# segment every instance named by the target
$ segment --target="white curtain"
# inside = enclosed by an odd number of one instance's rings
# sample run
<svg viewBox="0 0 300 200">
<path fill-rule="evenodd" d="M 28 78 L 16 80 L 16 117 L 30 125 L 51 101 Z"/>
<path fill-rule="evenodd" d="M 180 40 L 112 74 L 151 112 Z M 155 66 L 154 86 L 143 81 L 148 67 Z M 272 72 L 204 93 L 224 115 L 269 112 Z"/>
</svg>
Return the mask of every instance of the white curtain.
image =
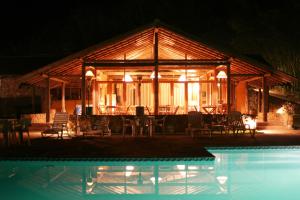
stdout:
<svg viewBox="0 0 300 200">
<path fill-rule="evenodd" d="M 126 86 L 126 101 L 127 105 L 136 105 L 136 88 L 134 83 L 127 83 Z"/>
<path fill-rule="evenodd" d="M 184 83 L 175 83 L 174 86 L 174 105 L 179 106 L 182 108 L 184 107 L 184 99 L 185 101 L 184 94 L 185 94 L 184 89 Z"/>
<path fill-rule="evenodd" d="M 159 105 L 171 105 L 171 89 L 170 85 L 172 84 L 169 83 L 159 83 Z"/>
<path fill-rule="evenodd" d="M 152 90 L 152 83 L 142 83 L 141 86 L 141 105 L 144 106 L 148 106 L 148 108 L 153 108 L 154 104 L 154 98 Z"/>
</svg>

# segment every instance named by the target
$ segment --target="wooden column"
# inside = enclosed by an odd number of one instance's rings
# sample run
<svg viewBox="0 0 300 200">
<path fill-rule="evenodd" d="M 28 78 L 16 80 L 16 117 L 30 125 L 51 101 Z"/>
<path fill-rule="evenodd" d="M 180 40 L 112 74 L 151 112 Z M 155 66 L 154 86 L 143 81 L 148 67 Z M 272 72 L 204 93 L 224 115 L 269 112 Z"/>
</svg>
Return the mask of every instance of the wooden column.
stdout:
<svg viewBox="0 0 300 200">
<path fill-rule="evenodd" d="M 61 106 L 61 110 L 62 112 L 66 112 L 65 103 L 65 82 L 63 82 L 62 85 L 62 97 L 61 101 L 62 105 Z"/>
<path fill-rule="evenodd" d="M 50 110 L 51 106 L 50 97 L 50 79 L 48 78 L 44 79 L 46 80 L 46 122 L 50 122 Z"/>
<path fill-rule="evenodd" d="M 188 84 L 187 80 L 185 80 L 184 85 L 184 92 L 185 106 L 185 112 L 187 115 L 188 111 Z"/>
<path fill-rule="evenodd" d="M 35 113 L 35 109 L 36 105 L 35 98 L 36 95 L 34 94 L 36 93 L 35 90 L 35 86 L 32 86 L 32 100 L 31 98 L 32 102 L 32 113 Z"/>
<path fill-rule="evenodd" d="M 92 81 L 91 84 L 91 88 L 90 88 L 92 92 L 92 107 L 93 105 L 92 113 L 90 114 L 95 114 L 96 108 L 96 101 L 95 103 L 96 99 L 95 87 L 96 89 L 95 84 L 96 81 L 94 79 L 90 80 Z"/>
<path fill-rule="evenodd" d="M 97 82 L 95 78 L 94 83 L 95 98 L 94 113 L 95 114 L 99 114 L 98 111 L 99 111 L 98 107 L 99 103 L 99 95 L 100 97 L 99 92 L 99 87 L 98 89 L 99 84 Z"/>
<path fill-rule="evenodd" d="M 262 112 L 262 93 L 261 88 L 259 88 L 258 95 L 258 112 Z"/>
<path fill-rule="evenodd" d="M 267 120 L 268 108 L 269 107 L 268 103 L 269 89 L 267 81 L 267 77 L 264 76 L 262 79 L 263 95 L 263 106 L 262 104 L 263 110 L 263 121 L 265 122 L 269 121 Z"/>
<path fill-rule="evenodd" d="M 154 83 L 154 114 L 157 115 L 158 115 L 159 101 L 158 94 L 159 96 L 159 90 L 158 73 L 158 33 L 156 29 L 155 33 L 154 50 L 154 68 L 155 72 Z"/>
<path fill-rule="evenodd" d="M 171 95 L 170 93 L 171 97 L 171 106 L 174 107 L 174 82 L 171 82 L 170 84 L 170 88 L 171 92 L 170 90 Z"/>
<path fill-rule="evenodd" d="M 230 113 L 231 111 L 231 94 L 230 96 L 231 92 L 231 75 L 230 64 L 228 64 L 226 70 L 227 68 L 227 113 Z"/>
<path fill-rule="evenodd" d="M 127 98 L 126 93 L 126 84 L 124 80 L 123 85 L 123 105 L 126 106 L 127 106 L 126 101 L 127 103 L 127 99 L 126 96 Z"/>
<path fill-rule="evenodd" d="M 82 64 L 82 68 L 81 81 L 81 99 L 82 111 L 82 115 L 85 115 L 86 113 L 86 89 L 85 74 L 85 66 L 86 65 Z"/>
</svg>

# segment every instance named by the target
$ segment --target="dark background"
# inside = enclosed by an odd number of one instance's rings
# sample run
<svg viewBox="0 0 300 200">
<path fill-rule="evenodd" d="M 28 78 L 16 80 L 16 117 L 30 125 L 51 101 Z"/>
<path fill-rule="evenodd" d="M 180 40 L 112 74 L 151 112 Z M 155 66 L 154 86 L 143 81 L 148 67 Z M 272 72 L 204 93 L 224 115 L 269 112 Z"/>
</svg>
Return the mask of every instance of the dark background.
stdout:
<svg viewBox="0 0 300 200">
<path fill-rule="evenodd" d="M 300 1 L 294 0 L 277 1 L 251 0 L 230 0 L 226 1 L 214 0 L 207 1 L 193 0 L 178 1 L 166 0 L 159 0 L 145 1 L 141 0 L 121 1 L 61 1 L 20 1 L 13 0 L 2 2 L 0 16 L 1 31 L 0 40 L 0 74 L 21 74 L 27 72 L 92 45 L 152 22 L 157 18 L 163 22 L 196 36 L 201 39 L 232 48 L 244 54 L 264 59 L 275 67 L 296 76 L 299 74 L 300 54 L 300 30 L 299 26 L 300 14 Z"/>
</svg>

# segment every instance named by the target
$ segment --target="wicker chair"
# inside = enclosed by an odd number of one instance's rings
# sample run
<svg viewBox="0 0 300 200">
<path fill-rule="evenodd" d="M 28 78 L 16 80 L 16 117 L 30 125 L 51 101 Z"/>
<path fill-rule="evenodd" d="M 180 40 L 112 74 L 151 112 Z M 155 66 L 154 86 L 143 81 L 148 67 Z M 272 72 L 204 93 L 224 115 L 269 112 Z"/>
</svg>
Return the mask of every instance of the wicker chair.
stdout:
<svg viewBox="0 0 300 200">
<path fill-rule="evenodd" d="M 203 116 L 201 112 L 194 111 L 190 111 L 189 113 L 188 111 L 188 126 L 185 130 L 186 134 L 189 135 L 189 134 L 193 137 L 199 136 L 198 135 L 197 133 L 201 134 L 204 133 L 208 133 L 211 138 L 212 134 L 212 130 L 209 126 L 204 123 Z"/>
</svg>

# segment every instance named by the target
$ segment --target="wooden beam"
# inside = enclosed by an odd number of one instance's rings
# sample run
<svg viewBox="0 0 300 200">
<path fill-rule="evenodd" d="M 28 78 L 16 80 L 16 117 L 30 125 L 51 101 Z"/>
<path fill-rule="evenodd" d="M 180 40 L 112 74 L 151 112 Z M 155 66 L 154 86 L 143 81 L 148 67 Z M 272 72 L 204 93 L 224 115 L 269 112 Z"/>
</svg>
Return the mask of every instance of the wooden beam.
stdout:
<svg viewBox="0 0 300 200">
<path fill-rule="evenodd" d="M 42 77 L 47 78 L 49 78 L 51 80 L 64 83 L 68 83 L 68 81 L 63 80 L 59 78 L 50 76 L 46 74 L 42 74 Z"/>
<path fill-rule="evenodd" d="M 183 59 L 179 59 L 175 60 L 171 59 L 162 59 L 157 63 L 160 65 L 199 65 L 210 66 L 227 65 L 229 63 L 228 60 L 218 59 L 195 59 L 191 60 Z"/>
<path fill-rule="evenodd" d="M 264 74 L 231 74 L 231 77 L 260 77 L 264 76 Z"/>
<path fill-rule="evenodd" d="M 255 77 L 249 78 L 245 80 L 239 81 L 242 82 L 249 82 L 257 80 L 262 78 L 264 76 L 258 76 L 260 77 Z"/>
<path fill-rule="evenodd" d="M 97 67 L 106 66 L 104 67 L 111 66 L 155 66 L 155 64 L 162 65 L 198 65 L 211 66 L 226 65 L 229 63 L 228 60 L 220 59 L 195 59 L 191 60 L 179 59 L 161 59 L 159 60 L 154 58 L 154 60 L 143 59 L 129 60 L 98 60 L 86 61 L 82 64 L 85 66 L 92 66 Z M 155 50 L 154 53 L 155 55 Z"/>
</svg>

